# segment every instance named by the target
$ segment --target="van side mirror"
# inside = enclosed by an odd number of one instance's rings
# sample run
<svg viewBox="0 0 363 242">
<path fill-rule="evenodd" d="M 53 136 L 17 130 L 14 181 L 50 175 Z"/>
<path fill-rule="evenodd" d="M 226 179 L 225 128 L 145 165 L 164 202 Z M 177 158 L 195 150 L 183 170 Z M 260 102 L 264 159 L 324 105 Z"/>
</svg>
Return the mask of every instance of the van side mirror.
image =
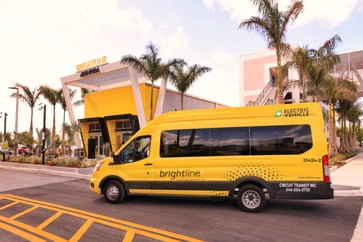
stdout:
<svg viewBox="0 0 363 242">
<path fill-rule="evenodd" d="M 122 163 L 122 158 L 120 154 L 115 155 L 114 151 L 113 153 L 112 151 L 111 158 L 112 156 L 113 163 Z"/>
</svg>

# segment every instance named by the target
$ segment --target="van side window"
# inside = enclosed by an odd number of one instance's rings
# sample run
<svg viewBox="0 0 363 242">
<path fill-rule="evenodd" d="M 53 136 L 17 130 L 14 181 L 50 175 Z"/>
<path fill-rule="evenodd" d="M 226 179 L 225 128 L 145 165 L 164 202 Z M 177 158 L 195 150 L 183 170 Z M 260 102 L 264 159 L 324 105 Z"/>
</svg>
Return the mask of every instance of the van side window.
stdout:
<svg viewBox="0 0 363 242">
<path fill-rule="evenodd" d="M 161 138 L 160 157 L 175 157 L 198 156 L 204 156 L 243 155 L 249 154 L 248 133 L 248 128 L 216 128 L 214 129 L 204 129 L 182 130 L 171 130 L 162 132 Z"/>
<path fill-rule="evenodd" d="M 299 154 L 303 153 L 308 150 L 312 147 L 312 142 L 311 131 L 310 126 L 306 125 L 288 125 L 284 126 L 275 126 L 253 127 L 250 128 L 251 150 L 251 155 L 262 155 L 295 154 Z"/>
<path fill-rule="evenodd" d="M 210 135 L 210 129 L 195 129 L 191 130 L 177 130 L 163 131 L 161 137 L 160 157 L 175 157 L 198 156 L 208 156 L 210 153 L 210 147 L 209 143 Z"/>
<path fill-rule="evenodd" d="M 130 143 L 120 152 L 121 160 L 124 162 L 133 162 L 146 158 L 150 155 L 150 147 L 151 137 L 149 136 L 142 136 L 136 138 Z"/>
<path fill-rule="evenodd" d="M 199 129 L 177 130 L 170 130 L 161 132 L 160 157 L 177 157 L 200 156 L 217 156 L 240 155 L 270 155 L 293 154 L 301 154 L 312 148 L 312 142 L 311 129 L 309 125 L 286 125 L 282 126 L 271 126 L 243 127 Z"/>
<path fill-rule="evenodd" d="M 211 146 L 211 155 L 215 156 L 232 155 L 249 155 L 249 129 L 244 127 L 239 127 L 235 128 L 219 128 L 211 129 L 211 140 L 210 142 Z"/>
</svg>

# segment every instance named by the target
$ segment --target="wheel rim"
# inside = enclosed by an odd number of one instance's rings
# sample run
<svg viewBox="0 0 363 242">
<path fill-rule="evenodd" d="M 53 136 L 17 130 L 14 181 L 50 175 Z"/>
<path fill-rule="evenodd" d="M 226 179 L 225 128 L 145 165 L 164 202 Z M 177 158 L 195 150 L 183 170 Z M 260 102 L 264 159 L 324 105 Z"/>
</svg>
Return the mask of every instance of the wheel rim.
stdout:
<svg viewBox="0 0 363 242">
<path fill-rule="evenodd" d="M 261 203 L 261 198 L 258 192 L 257 192 L 253 190 L 249 190 L 244 192 L 241 198 L 242 202 L 243 205 L 249 209 L 254 209 L 258 207 Z"/>
<path fill-rule="evenodd" d="M 116 200 L 119 196 L 120 193 L 118 188 L 116 188 L 118 187 L 114 185 L 110 185 L 109 187 L 108 185 L 107 192 L 107 196 L 112 200 Z"/>
</svg>

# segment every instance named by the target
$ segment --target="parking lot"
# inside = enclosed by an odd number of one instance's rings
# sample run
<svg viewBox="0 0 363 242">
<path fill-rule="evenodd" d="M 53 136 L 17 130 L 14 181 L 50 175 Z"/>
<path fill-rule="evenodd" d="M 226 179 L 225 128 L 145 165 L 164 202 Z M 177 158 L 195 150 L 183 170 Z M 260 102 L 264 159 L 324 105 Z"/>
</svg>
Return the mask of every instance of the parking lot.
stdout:
<svg viewBox="0 0 363 242">
<path fill-rule="evenodd" d="M 0 194 L 0 224 L 3 231 L 9 232 L 6 236 L 2 236 L 2 241 L 16 241 L 21 238 L 33 241 L 107 241 L 113 241 L 117 238 L 124 241 L 138 241 L 147 239 L 149 241 L 200 241 L 193 238 L 141 225 L 88 212 L 76 209 L 12 195 L 10 194 Z"/>
</svg>

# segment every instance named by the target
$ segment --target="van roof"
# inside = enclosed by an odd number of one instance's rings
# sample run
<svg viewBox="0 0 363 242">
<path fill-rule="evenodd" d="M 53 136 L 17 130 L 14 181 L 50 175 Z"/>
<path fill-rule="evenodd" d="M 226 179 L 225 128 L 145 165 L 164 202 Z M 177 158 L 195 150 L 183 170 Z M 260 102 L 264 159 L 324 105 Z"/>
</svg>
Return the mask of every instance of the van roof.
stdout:
<svg viewBox="0 0 363 242">
<path fill-rule="evenodd" d="M 154 125 L 160 123 L 179 121 L 201 120 L 212 119 L 216 120 L 217 119 L 251 117 L 271 118 L 274 117 L 300 117 L 316 115 L 322 115 L 320 103 L 314 103 L 283 104 L 269 105 L 259 106 L 237 107 L 218 108 L 212 109 L 202 109 L 188 110 L 174 111 L 162 114 L 147 124 Z"/>
</svg>

